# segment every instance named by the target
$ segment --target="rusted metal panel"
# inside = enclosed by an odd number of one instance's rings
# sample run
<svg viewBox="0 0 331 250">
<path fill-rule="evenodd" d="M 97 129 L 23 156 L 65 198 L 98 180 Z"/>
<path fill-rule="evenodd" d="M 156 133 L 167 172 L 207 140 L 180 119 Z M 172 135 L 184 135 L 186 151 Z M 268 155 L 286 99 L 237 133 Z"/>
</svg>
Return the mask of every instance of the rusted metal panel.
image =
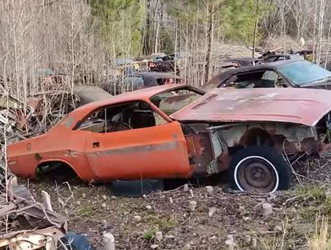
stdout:
<svg viewBox="0 0 331 250">
<path fill-rule="evenodd" d="M 213 159 L 214 158 L 212 152 L 212 146 L 210 143 L 210 141 L 208 133 L 202 132 L 203 133 L 194 134 L 190 134 L 185 136 L 187 145 L 188 152 L 190 157 L 190 162 L 192 166 L 194 174 L 195 175 L 207 175 L 207 167 L 209 164 Z"/>
<path fill-rule="evenodd" d="M 292 123 L 313 126 L 327 113 L 331 111 L 331 96 L 330 92 L 326 90 L 286 88 L 278 89 L 263 88 L 259 89 L 214 89 L 196 101 L 185 107 L 171 116 L 173 119 L 181 121 L 193 121 L 220 122 L 247 122 L 251 121 L 258 122 L 264 121 Z"/>
<path fill-rule="evenodd" d="M 135 130 L 130 130 L 105 134 L 91 134 L 87 137 L 86 154 L 88 159 L 88 163 L 94 171 L 96 178 L 101 180 L 120 179 L 132 179 L 188 177 L 192 171 L 189 162 L 185 139 L 181 131 L 180 123 L 172 122 L 163 125 Z M 99 142 L 98 147 L 93 146 L 94 142 Z"/>
<path fill-rule="evenodd" d="M 277 136 L 281 136 L 289 142 L 300 142 L 307 138 L 311 138 L 316 139 L 316 134 L 312 128 L 305 126 L 293 124 L 273 123 L 261 123 L 257 124 L 248 123 L 244 124 L 235 124 L 226 126 L 218 126 L 208 128 L 211 130 L 217 130 L 219 134 L 226 143 L 228 147 L 232 147 L 240 145 L 245 146 L 250 143 L 249 142 L 250 133 L 255 131 L 253 130 L 265 131 L 270 137 Z M 258 134 L 254 133 L 254 137 Z"/>
</svg>

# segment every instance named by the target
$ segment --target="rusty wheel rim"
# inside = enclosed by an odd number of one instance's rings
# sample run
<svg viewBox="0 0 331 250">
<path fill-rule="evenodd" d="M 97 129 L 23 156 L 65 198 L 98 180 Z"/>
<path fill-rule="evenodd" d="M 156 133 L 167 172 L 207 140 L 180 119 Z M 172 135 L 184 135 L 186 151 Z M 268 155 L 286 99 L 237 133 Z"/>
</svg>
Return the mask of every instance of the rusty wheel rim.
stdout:
<svg viewBox="0 0 331 250">
<path fill-rule="evenodd" d="M 266 193 L 273 192 L 277 188 L 278 182 L 278 177 L 275 171 L 275 167 L 268 161 L 262 158 L 256 158 L 255 157 L 246 159 L 238 164 L 238 169 L 237 174 L 238 184 L 240 185 L 239 189 L 254 193 Z"/>
</svg>

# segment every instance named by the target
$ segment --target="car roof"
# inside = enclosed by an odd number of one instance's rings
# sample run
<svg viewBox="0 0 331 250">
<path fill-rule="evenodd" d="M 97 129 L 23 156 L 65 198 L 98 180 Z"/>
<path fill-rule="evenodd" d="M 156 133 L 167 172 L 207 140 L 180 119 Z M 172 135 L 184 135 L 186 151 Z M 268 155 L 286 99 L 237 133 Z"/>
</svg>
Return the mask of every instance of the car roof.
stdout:
<svg viewBox="0 0 331 250">
<path fill-rule="evenodd" d="M 142 76 L 144 78 L 158 79 L 167 78 L 176 79 L 180 79 L 179 75 L 178 77 L 174 72 L 167 73 L 169 72 L 156 72 L 152 71 L 154 72 L 137 72 L 136 75 Z"/>
<path fill-rule="evenodd" d="M 239 58 L 232 58 L 226 59 L 223 61 L 228 62 L 232 62 L 236 61 L 241 62 L 251 62 L 258 61 L 261 59 L 250 57 L 243 57 Z"/>
<path fill-rule="evenodd" d="M 69 114 L 66 119 L 80 119 L 88 113 L 92 112 L 94 110 L 99 107 L 111 105 L 119 103 L 134 101 L 145 101 L 158 94 L 169 91 L 173 91 L 185 87 L 194 91 L 204 94 L 204 91 L 201 90 L 189 85 L 181 84 L 167 84 L 163 85 L 154 87 L 146 88 L 134 91 L 121 94 L 110 98 L 106 100 L 96 101 L 82 106 L 76 109 Z M 66 123 L 65 119 L 63 122 Z"/>
<path fill-rule="evenodd" d="M 330 90 L 294 88 L 266 88 L 244 89 L 215 88 L 192 103 L 180 110 L 170 116 L 172 118 L 184 122 L 196 122 L 198 121 L 224 123 L 245 122 L 281 122 L 306 125 L 307 126 L 315 126 L 320 119 L 331 110 Z"/>
</svg>

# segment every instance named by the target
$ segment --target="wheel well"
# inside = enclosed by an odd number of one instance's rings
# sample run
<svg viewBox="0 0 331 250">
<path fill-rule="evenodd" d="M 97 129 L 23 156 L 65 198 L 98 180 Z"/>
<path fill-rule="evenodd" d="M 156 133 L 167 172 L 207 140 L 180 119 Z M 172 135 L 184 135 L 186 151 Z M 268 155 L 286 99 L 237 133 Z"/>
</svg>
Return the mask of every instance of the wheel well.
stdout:
<svg viewBox="0 0 331 250">
<path fill-rule="evenodd" d="M 268 132 L 260 128 L 254 128 L 250 130 L 242 137 L 241 141 L 241 145 L 246 146 L 250 146 L 254 145 L 255 146 L 274 146 L 274 142 L 273 142 L 272 138 Z"/>
<path fill-rule="evenodd" d="M 36 175 L 37 178 L 43 176 L 47 175 L 51 172 L 53 173 L 52 178 L 55 178 L 55 180 L 57 176 L 56 175 L 58 174 L 60 178 L 72 176 L 77 176 L 77 174 L 73 168 L 68 164 L 62 161 L 49 161 L 38 164 L 35 171 Z"/>
</svg>

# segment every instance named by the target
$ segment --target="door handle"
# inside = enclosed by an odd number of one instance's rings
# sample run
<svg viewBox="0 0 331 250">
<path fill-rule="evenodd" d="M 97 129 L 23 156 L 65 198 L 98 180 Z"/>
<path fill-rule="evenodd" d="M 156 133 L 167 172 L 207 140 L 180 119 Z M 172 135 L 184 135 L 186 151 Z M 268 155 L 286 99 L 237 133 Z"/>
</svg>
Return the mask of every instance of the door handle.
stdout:
<svg viewBox="0 0 331 250">
<path fill-rule="evenodd" d="M 93 148 L 99 148 L 100 146 L 100 142 L 93 142 Z"/>
</svg>

